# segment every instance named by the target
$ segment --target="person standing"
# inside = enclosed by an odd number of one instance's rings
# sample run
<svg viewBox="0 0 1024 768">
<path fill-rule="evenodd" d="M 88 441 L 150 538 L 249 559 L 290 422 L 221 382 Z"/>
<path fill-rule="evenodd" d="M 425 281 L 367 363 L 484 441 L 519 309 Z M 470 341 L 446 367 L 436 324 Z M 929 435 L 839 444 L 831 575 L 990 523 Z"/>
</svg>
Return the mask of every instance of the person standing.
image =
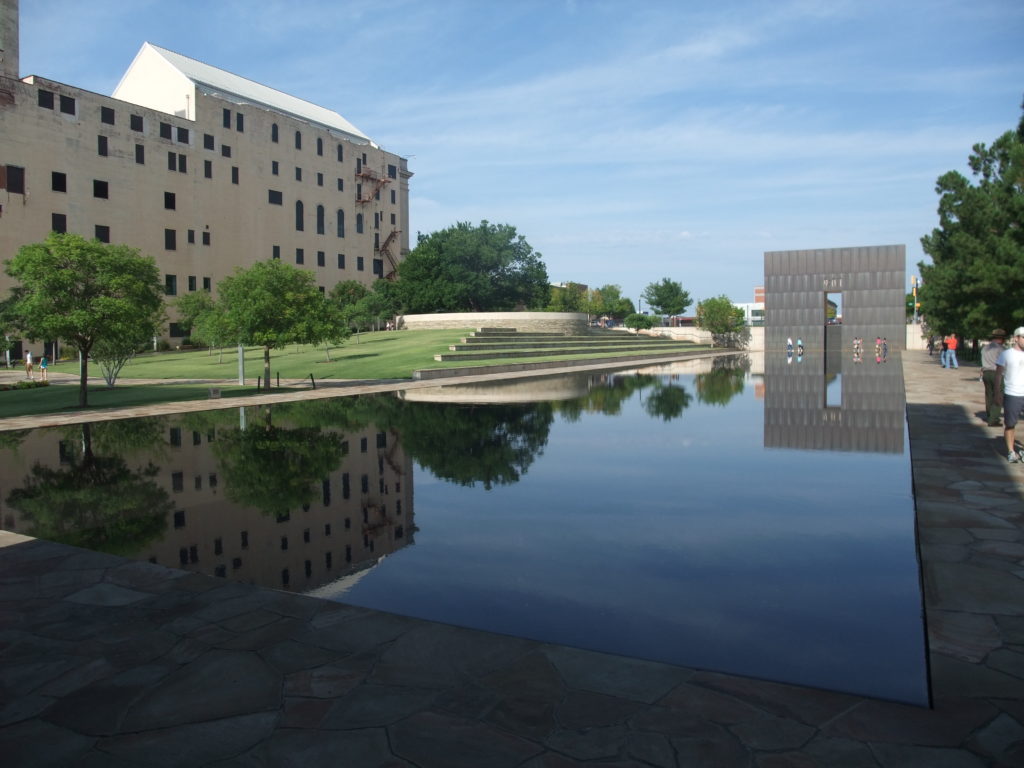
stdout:
<svg viewBox="0 0 1024 768">
<path fill-rule="evenodd" d="M 956 369 L 958 369 L 957 350 L 958 344 L 958 340 L 955 333 L 951 333 L 946 339 L 945 341 L 947 349 L 946 356 L 946 367 Z"/>
<path fill-rule="evenodd" d="M 32 354 L 30 351 L 26 351 L 25 358 L 25 365 L 26 377 L 31 380 L 34 379 L 33 372 L 33 363 Z"/>
<path fill-rule="evenodd" d="M 1003 407 L 1004 437 L 1008 452 L 1007 457 L 1010 463 L 1024 462 L 1024 451 L 1017 452 L 1015 442 L 1015 427 L 1024 407 L 1024 326 L 1017 328 L 1014 332 L 1011 346 L 1002 351 L 996 361 L 996 386 L 997 402 Z"/>
<path fill-rule="evenodd" d="M 41 381 L 48 381 L 48 358 L 45 353 L 40 359 L 39 365 L 41 376 Z"/>
<path fill-rule="evenodd" d="M 1000 408 L 996 402 L 996 363 L 999 356 L 1005 348 L 1006 332 L 1002 329 L 994 329 L 990 335 L 990 340 L 981 350 L 982 379 L 985 393 L 985 407 L 986 419 L 988 426 L 997 427 L 1001 425 Z"/>
</svg>

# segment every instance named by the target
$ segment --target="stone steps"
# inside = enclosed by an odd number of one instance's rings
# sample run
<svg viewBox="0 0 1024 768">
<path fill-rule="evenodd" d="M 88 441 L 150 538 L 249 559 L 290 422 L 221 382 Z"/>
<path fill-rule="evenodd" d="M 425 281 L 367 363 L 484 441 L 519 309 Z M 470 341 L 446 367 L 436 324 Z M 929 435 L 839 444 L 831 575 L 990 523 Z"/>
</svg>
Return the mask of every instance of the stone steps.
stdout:
<svg viewBox="0 0 1024 768">
<path fill-rule="evenodd" d="M 665 354 L 693 350 L 696 346 L 690 341 L 674 341 L 653 337 L 629 335 L 619 332 L 602 332 L 580 336 L 568 336 L 555 333 L 519 333 L 510 329 L 479 329 L 473 336 L 462 339 L 462 343 L 449 346 L 450 354 L 438 354 L 433 358 L 439 362 L 474 361 L 576 355 L 586 355 L 595 356 L 633 352 Z"/>
</svg>

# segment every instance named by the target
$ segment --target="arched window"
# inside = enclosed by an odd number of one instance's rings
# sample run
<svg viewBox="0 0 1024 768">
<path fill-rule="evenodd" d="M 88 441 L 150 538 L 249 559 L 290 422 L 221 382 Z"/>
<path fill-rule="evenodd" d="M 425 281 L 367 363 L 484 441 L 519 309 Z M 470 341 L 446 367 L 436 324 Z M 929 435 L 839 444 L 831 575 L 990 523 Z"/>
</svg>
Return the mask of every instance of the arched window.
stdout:
<svg viewBox="0 0 1024 768">
<path fill-rule="evenodd" d="M 338 209 L 336 215 L 337 237 L 341 238 L 345 238 L 345 213 L 343 209 Z"/>
<path fill-rule="evenodd" d="M 302 136 L 300 131 L 295 131 L 295 149 L 301 149 L 302 145 Z"/>
<path fill-rule="evenodd" d="M 277 123 L 273 123 L 271 127 L 271 138 L 272 142 L 277 143 L 279 140 L 279 131 Z"/>
<path fill-rule="evenodd" d="M 321 235 L 325 234 L 325 209 L 323 205 L 317 205 L 316 212 L 316 234 Z"/>
<path fill-rule="evenodd" d="M 364 214 L 360 213 L 356 215 L 356 233 L 363 233 L 363 215 Z"/>
<path fill-rule="evenodd" d="M 297 231 L 304 231 L 304 206 L 301 200 L 297 200 L 295 204 L 295 227 Z"/>
<path fill-rule="evenodd" d="M 323 155 L 323 139 L 319 137 L 317 139 L 317 154 L 321 156 Z"/>
</svg>

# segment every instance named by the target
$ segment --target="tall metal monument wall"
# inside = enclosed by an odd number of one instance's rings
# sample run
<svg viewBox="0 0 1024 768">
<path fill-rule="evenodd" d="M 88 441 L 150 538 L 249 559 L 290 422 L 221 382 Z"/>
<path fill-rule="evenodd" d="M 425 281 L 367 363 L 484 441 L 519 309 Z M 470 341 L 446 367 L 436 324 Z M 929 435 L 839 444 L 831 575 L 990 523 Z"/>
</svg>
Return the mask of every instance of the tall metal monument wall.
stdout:
<svg viewBox="0 0 1024 768">
<path fill-rule="evenodd" d="M 853 337 L 863 337 L 867 353 L 872 354 L 876 336 L 886 338 L 890 351 L 902 350 L 905 345 L 906 308 L 905 245 L 887 245 L 880 246 L 765 252 L 765 347 L 767 355 L 785 348 L 787 338 L 802 339 L 806 349 L 851 350 Z M 842 324 L 827 324 L 826 305 L 829 294 L 841 294 Z"/>
</svg>

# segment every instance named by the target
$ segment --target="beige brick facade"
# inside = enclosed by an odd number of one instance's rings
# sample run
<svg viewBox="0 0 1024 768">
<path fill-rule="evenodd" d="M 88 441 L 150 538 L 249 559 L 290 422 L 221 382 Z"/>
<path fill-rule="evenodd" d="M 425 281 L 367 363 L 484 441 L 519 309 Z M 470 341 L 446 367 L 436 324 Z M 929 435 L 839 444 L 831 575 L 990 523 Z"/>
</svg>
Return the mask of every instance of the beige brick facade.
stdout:
<svg viewBox="0 0 1024 768">
<path fill-rule="evenodd" d="M 150 106 L 98 94 L 36 76 L 0 76 L 0 261 L 12 257 L 23 244 L 41 241 L 54 228 L 134 247 L 157 261 L 171 300 L 192 290 L 212 289 L 235 269 L 275 257 L 312 272 L 323 291 L 346 279 L 370 285 L 376 278 L 391 276 L 409 248 L 409 173 L 405 159 L 382 149 L 335 113 L 146 44 L 116 90 Z M 196 65 L 197 70 L 176 73 L 159 54 Z M 200 66 L 214 79 L 222 74 L 223 80 L 212 85 L 194 79 Z M 251 83 L 253 92 L 226 92 L 222 84 Z M 6 295 L 13 282 L 0 272 L 0 295 Z M 144 54 L 164 65 L 163 73 L 145 65 Z M 172 324 L 163 333 L 173 339 L 179 332 Z M 269 94 L 266 104 L 256 101 L 252 94 Z M 12 0 L 0 0 L 5 9 L 18 7 Z"/>
</svg>

